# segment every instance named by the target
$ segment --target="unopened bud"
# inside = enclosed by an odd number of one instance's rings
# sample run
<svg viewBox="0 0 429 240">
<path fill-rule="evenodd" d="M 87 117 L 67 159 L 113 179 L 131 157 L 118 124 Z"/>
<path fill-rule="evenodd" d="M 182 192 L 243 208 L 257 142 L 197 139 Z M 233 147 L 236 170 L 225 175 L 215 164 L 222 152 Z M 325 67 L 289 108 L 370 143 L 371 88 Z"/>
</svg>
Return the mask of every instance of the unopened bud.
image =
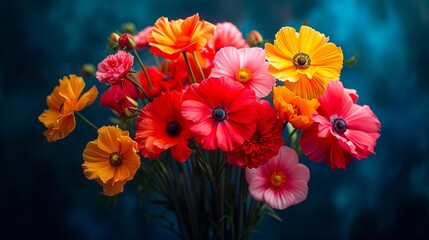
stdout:
<svg viewBox="0 0 429 240">
<path fill-rule="evenodd" d="M 96 69 L 95 69 L 94 65 L 93 65 L 89 63 L 86 64 L 85 64 L 81 67 L 80 71 L 82 75 L 90 77 L 88 76 L 95 76 Z"/>
<path fill-rule="evenodd" d="M 116 50 L 118 47 L 118 42 L 120 35 L 117 33 L 111 33 L 111 35 L 109 37 L 109 49 L 112 50 Z"/>
<path fill-rule="evenodd" d="M 124 33 L 119 37 L 118 42 L 119 47 L 121 50 L 128 49 L 134 49 L 135 45 L 134 38 L 132 37 L 134 36 L 129 33 Z"/>
<path fill-rule="evenodd" d="M 247 38 L 247 41 L 250 47 L 255 47 L 260 46 L 263 42 L 264 40 L 262 36 L 258 31 L 254 30 L 252 30 L 249 34 Z"/>
<path fill-rule="evenodd" d="M 126 96 L 127 100 L 133 105 L 134 109 L 137 109 L 138 107 L 138 102 L 133 99 L 133 98 Z"/>
<path fill-rule="evenodd" d="M 122 26 L 122 27 L 124 31 L 124 32 L 129 33 L 134 35 L 137 32 L 136 29 L 135 25 L 133 23 L 127 22 L 129 23 L 124 23 Z"/>
</svg>

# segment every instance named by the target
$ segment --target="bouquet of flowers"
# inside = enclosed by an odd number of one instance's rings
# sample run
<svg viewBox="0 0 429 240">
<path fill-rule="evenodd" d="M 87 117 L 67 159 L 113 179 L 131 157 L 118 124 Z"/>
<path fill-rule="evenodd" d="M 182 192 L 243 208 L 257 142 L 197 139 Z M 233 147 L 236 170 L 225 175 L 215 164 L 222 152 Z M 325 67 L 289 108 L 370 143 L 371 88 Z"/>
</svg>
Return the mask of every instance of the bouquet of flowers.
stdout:
<svg viewBox="0 0 429 240">
<path fill-rule="evenodd" d="M 133 31 L 112 33 L 109 39 L 109 49 L 112 53 L 99 63 L 97 69 L 86 64 L 83 69 L 86 74 L 93 74 L 99 82 L 107 86 L 100 99 L 100 105 L 110 108 L 116 114 L 110 126 L 97 127 L 79 112 L 94 102 L 99 93 L 95 85 L 83 94 L 86 83 L 83 78 L 75 75 L 64 76 L 46 99 L 48 107 L 38 118 L 47 129 L 44 134 L 49 142 L 63 139 L 74 130 L 77 116 L 96 130 L 97 138 L 88 142 L 83 152 L 83 172 L 87 179 L 94 180 L 103 187 L 103 195 L 112 196 L 122 193 L 127 181 L 135 181 L 144 191 L 154 192 L 158 199 L 152 202 L 174 213 L 177 221 L 171 222 L 166 217 L 163 225 L 184 239 L 247 239 L 266 215 L 278 218 L 274 209 L 282 210 L 306 200 L 310 175 L 309 169 L 299 161 L 299 155 L 304 154 L 310 161 L 325 162 L 333 169 L 344 168 L 354 159 L 361 160 L 373 154 L 381 126 L 376 116 L 367 105 L 361 106 L 356 103 L 358 96 L 356 90 L 345 88 L 339 78 L 344 61 L 342 50 L 321 33 L 304 24 L 298 31 L 291 27 L 283 27 L 276 33 L 274 43 L 265 42 L 257 31 L 250 32 L 246 41 L 237 27 L 229 22 L 213 24 L 202 20 L 196 14 L 187 18 L 169 21 L 166 17 L 160 17 L 154 24 L 137 33 Z M 156 63 L 147 67 L 139 56 L 147 48 Z"/>
</svg>

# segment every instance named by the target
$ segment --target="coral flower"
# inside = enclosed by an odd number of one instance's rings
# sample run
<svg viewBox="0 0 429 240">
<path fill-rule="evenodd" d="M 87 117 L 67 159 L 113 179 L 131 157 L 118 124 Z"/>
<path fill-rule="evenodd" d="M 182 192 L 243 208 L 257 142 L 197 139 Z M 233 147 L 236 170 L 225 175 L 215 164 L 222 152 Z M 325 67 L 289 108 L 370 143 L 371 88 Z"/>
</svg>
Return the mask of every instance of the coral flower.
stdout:
<svg viewBox="0 0 429 240">
<path fill-rule="evenodd" d="M 46 102 L 49 108 L 42 113 L 38 118 L 44 125 L 47 129 L 44 134 L 49 142 L 56 141 L 65 137 L 74 130 L 76 124 L 74 114 L 75 111 L 80 111 L 87 106 L 93 103 L 98 94 L 98 89 L 94 86 L 81 96 L 83 90 L 85 86 L 85 82 L 82 78 L 75 75 L 69 75 L 69 77 L 65 76 L 62 80 L 59 80 L 59 86 L 56 86 L 52 92 L 47 98 Z"/>
<path fill-rule="evenodd" d="M 148 43 L 147 38 L 151 31 L 153 27 L 154 26 L 148 26 L 139 32 L 133 37 L 135 42 L 135 49 L 138 50 L 142 49 L 148 46 L 149 46 L 149 41 Z"/>
<path fill-rule="evenodd" d="M 240 30 L 233 23 L 229 22 L 224 22 L 222 23 L 216 23 L 216 29 L 214 35 L 207 44 L 206 48 L 202 52 L 204 57 L 213 60 L 215 55 L 221 48 L 230 46 L 238 49 L 245 48 L 249 47 L 244 38 Z"/>
<path fill-rule="evenodd" d="M 341 82 L 337 81 L 330 81 L 325 94 L 318 98 L 320 105 L 317 111 L 312 117 L 315 123 L 308 129 L 303 132 L 301 139 L 301 146 L 304 153 L 310 160 L 317 161 L 325 161 L 332 169 L 341 168 L 345 168 L 355 157 L 359 160 L 367 158 L 369 154 L 374 154 L 374 150 L 381 126 L 380 122 L 372 111 L 367 105 L 361 106 L 353 103 L 352 99 L 345 90 Z"/>
<path fill-rule="evenodd" d="M 163 151 L 170 149 L 172 157 L 178 161 L 183 162 L 188 159 L 192 152 L 188 145 L 188 139 L 192 137 L 192 135 L 188 128 L 185 120 L 181 114 L 181 108 L 183 92 L 171 91 L 167 91 L 167 92 L 156 98 L 141 110 L 137 122 L 137 128 L 135 140 L 138 141 L 139 149 L 143 156 L 154 159 L 157 159 Z"/>
<path fill-rule="evenodd" d="M 288 89 L 284 86 L 274 87 L 273 94 L 273 104 L 279 115 L 279 117 L 285 121 L 289 122 L 296 128 L 301 129 L 305 129 L 309 127 L 314 121 L 310 118 L 316 110 L 319 105 L 317 99 L 310 100 L 302 98 L 298 96 L 293 92 Z"/>
<path fill-rule="evenodd" d="M 307 26 L 302 26 L 298 34 L 294 28 L 288 27 L 282 27 L 275 36 L 274 45 L 268 43 L 265 45 L 266 57 L 270 65 L 268 71 L 278 79 L 285 82 L 285 86 L 300 96 L 308 99 L 317 98 L 323 94 L 327 86 L 329 80 L 339 78 L 343 62 L 343 54 L 341 49 L 332 43 L 328 43 L 329 39 L 319 32 Z"/>
<path fill-rule="evenodd" d="M 244 143 L 244 141 L 252 136 L 256 129 L 256 122 L 255 124 L 256 113 L 254 107 L 256 103 L 256 98 L 253 91 L 245 88 L 242 84 L 228 78 L 216 78 L 210 77 L 199 84 L 192 84 L 186 91 L 183 96 L 182 113 L 187 120 L 191 130 L 197 140 L 205 149 L 212 150 L 218 148 L 225 151 L 230 151 Z"/>
<path fill-rule="evenodd" d="M 199 20 L 199 15 L 196 14 L 185 19 L 173 20 L 169 22 L 167 17 L 161 17 L 156 21 L 152 30 L 148 36 L 147 39 L 151 47 L 150 52 L 160 55 L 167 59 L 174 60 L 178 58 L 182 52 L 193 52 L 201 50 L 206 47 L 207 42 L 214 36 L 215 25 L 208 22 Z"/>
<path fill-rule="evenodd" d="M 135 100 L 138 98 L 137 90 L 134 84 L 129 81 L 124 81 L 123 86 L 120 84 L 113 85 L 105 92 L 101 96 L 100 101 L 100 105 L 108 107 L 118 114 L 122 120 L 129 117 L 135 112 L 136 104 Z"/>
<path fill-rule="evenodd" d="M 261 98 L 267 96 L 271 92 L 272 88 L 276 84 L 276 80 L 272 75 L 268 73 L 268 64 L 265 60 L 265 54 L 263 49 L 259 48 L 247 48 L 237 49 L 234 47 L 223 47 L 216 55 L 214 61 L 214 67 L 210 76 L 215 77 L 219 77 L 223 76 L 241 83 L 246 87 L 252 89 L 255 93 L 256 97 Z"/>
<path fill-rule="evenodd" d="M 126 181 L 132 180 L 137 170 L 140 166 L 140 158 L 137 153 L 137 143 L 130 138 L 128 131 L 124 131 L 115 126 L 103 126 L 98 131 L 98 137 L 96 140 L 89 142 L 83 152 L 84 163 L 82 165 L 86 178 L 90 180 L 96 180 L 99 184 L 103 186 L 103 191 L 106 196 L 113 196 L 123 191 L 123 187 Z"/>
<path fill-rule="evenodd" d="M 279 149 L 283 144 L 282 135 L 283 121 L 278 118 L 275 110 L 273 109 L 268 101 L 262 100 L 254 106 L 257 113 L 256 122 L 256 130 L 250 139 L 245 140 L 243 144 L 232 151 L 227 153 L 229 164 L 236 165 L 242 167 L 254 168 L 264 164 L 271 158 L 277 155 Z"/>
<path fill-rule="evenodd" d="M 116 54 L 107 56 L 103 61 L 98 64 L 98 69 L 96 73 L 96 77 L 101 83 L 117 84 L 121 82 L 129 72 L 133 65 L 134 57 L 129 53 L 122 51 L 118 51 Z"/>
<path fill-rule="evenodd" d="M 272 158 L 264 165 L 259 166 L 258 168 L 246 169 L 246 179 L 249 185 L 249 194 L 257 201 L 262 201 L 272 208 L 282 210 L 292 205 L 298 204 L 306 199 L 308 191 L 307 183 L 308 183 L 310 176 L 309 170 L 305 165 L 298 163 L 298 155 L 293 149 L 285 146 L 282 146 L 276 156 Z"/>
</svg>

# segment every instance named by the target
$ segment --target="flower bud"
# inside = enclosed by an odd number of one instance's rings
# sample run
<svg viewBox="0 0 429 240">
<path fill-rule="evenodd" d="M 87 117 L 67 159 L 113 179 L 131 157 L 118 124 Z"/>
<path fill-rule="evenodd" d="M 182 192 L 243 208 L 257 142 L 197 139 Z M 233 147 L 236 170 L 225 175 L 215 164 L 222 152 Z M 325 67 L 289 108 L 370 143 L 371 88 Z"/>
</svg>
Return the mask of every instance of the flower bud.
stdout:
<svg viewBox="0 0 429 240">
<path fill-rule="evenodd" d="M 88 63 L 86 64 L 85 64 L 81 67 L 80 71 L 82 74 L 82 75 L 90 77 L 88 76 L 95 76 L 95 74 L 96 70 L 93 64 Z"/>
<path fill-rule="evenodd" d="M 122 25 L 123 31 L 124 29 L 124 32 L 132 34 L 135 34 L 137 32 L 136 29 L 135 25 L 133 23 L 127 22 L 129 23 L 125 23 Z"/>
<path fill-rule="evenodd" d="M 132 37 L 134 36 L 129 33 L 124 33 L 119 37 L 118 42 L 119 47 L 121 50 L 128 49 L 134 49 L 135 45 L 134 38 Z"/>
<path fill-rule="evenodd" d="M 264 40 L 262 36 L 258 31 L 254 30 L 252 30 L 249 34 L 247 38 L 247 41 L 250 47 L 255 47 L 260 46 L 263 42 Z"/>
<path fill-rule="evenodd" d="M 111 33 L 111 35 L 109 37 L 109 49 L 112 50 L 116 50 L 118 47 L 118 42 L 120 35 L 117 33 Z"/>
</svg>

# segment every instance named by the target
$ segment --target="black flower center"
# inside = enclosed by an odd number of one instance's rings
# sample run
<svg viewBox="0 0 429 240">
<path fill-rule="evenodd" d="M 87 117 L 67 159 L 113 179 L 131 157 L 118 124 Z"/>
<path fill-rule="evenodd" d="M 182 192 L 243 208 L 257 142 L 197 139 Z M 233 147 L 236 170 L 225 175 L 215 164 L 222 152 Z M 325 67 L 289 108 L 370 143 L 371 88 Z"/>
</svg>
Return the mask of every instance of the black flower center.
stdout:
<svg viewBox="0 0 429 240">
<path fill-rule="evenodd" d="M 116 167 L 120 166 L 122 163 L 122 156 L 121 154 L 117 152 L 112 152 L 114 153 L 111 153 L 109 157 L 109 161 L 111 165 L 111 166 Z"/>
<path fill-rule="evenodd" d="M 336 118 L 332 123 L 332 127 L 335 132 L 339 134 L 340 134 L 344 133 L 347 129 L 347 125 L 345 121 L 344 120 L 340 118 Z"/>
<path fill-rule="evenodd" d="M 305 69 L 309 67 L 311 63 L 311 61 L 310 56 L 304 53 L 297 53 L 299 54 L 295 54 L 292 60 L 294 65 L 296 68 L 297 69 Z"/>
<path fill-rule="evenodd" d="M 215 119 L 217 121 L 224 121 L 226 118 L 226 112 L 222 107 L 218 106 L 219 107 L 215 107 L 212 111 L 212 115 L 213 119 Z"/>
<path fill-rule="evenodd" d="M 169 122 L 166 126 L 166 131 L 168 135 L 174 137 L 180 134 L 181 127 L 179 123 L 176 121 L 173 121 Z"/>
</svg>

